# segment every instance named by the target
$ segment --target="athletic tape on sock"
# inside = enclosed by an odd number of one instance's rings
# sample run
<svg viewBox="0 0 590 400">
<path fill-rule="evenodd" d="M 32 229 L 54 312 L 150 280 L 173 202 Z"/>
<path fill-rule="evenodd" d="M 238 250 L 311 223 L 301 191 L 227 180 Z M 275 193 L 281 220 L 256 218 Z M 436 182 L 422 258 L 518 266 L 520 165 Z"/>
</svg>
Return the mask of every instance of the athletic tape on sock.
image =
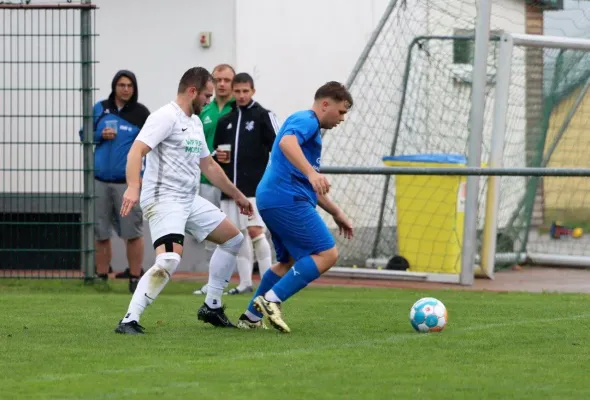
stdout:
<svg viewBox="0 0 590 400">
<path fill-rule="evenodd" d="M 179 254 L 172 252 L 160 253 L 156 258 L 155 264 L 165 270 L 168 274 L 170 276 L 175 272 L 181 260 L 181 256 Z"/>
<path fill-rule="evenodd" d="M 229 253 L 234 255 L 235 256 L 237 255 L 240 249 L 242 242 L 244 239 L 244 235 L 240 232 L 236 236 L 230 239 L 224 243 L 219 245 L 219 247 Z"/>
<path fill-rule="evenodd" d="M 266 239 L 266 235 L 263 233 L 257 236 L 252 239 L 252 242 L 255 243 L 260 240 L 262 239 Z"/>
</svg>

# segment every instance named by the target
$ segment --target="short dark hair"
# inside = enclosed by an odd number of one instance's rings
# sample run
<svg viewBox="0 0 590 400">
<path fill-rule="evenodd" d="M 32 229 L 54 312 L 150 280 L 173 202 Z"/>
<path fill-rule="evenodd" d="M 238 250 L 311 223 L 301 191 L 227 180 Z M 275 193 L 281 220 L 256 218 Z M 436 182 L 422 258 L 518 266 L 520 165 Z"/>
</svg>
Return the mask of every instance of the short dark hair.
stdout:
<svg viewBox="0 0 590 400">
<path fill-rule="evenodd" d="M 208 70 L 202 67 L 193 67 L 186 71 L 181 78 L 179 84 L 178 89 L 178 93 L 183 93 L 190 87 L 194 86 L 198 91 L 202 91 L 205 87 L 209 81 L 212 81 L 212 77 Z"/>
<path fill-rule="evenodd" d="M 352 96 L 351 95 L 344 85 L 339 82 L 334 81 L 330 81 L 321 86 L 316 92 L 315 95 L 314 100 L 319 100 L 325 98 L 329 98 L 335 101 L 340 102 L 345 101 L 349 103 L 349 109 L 353 104 Z"/>
<path fill-rule="evenodd" d="M 224 63 L 216 65 L 212 71 L 212 73 L 213 73 L 217 71 L 221 71 L 226 69 L 230 69 L 234 75 L 236 74 L 235 69 L 229 64 Z"/>
<path fill-rule="evenodd" d="M 252 89 L 254 89 L 254 81 L 252 77 L 247 73 L 242 72 L 235 75 L 232 81 L 232 86 L 237 83 L 249 83 Z"/>
</svg>

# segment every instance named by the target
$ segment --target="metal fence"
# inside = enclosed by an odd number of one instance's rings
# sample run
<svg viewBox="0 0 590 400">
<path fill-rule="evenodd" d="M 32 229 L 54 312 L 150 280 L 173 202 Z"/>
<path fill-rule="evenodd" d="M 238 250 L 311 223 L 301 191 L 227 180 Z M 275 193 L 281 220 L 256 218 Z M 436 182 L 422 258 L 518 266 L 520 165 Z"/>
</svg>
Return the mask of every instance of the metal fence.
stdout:
<svg viewBox="0 0 590 400">
<path fill-rule="evenodd" d="M 77 3 L 33 4 L 0 4 L 1 69 L 0 136 L 0 277 L 54 277 L 89 278 L 94 275 L 94 193 L 92 128 L 94 49 L 94 6 L 89 0 Z"/>
</svg>

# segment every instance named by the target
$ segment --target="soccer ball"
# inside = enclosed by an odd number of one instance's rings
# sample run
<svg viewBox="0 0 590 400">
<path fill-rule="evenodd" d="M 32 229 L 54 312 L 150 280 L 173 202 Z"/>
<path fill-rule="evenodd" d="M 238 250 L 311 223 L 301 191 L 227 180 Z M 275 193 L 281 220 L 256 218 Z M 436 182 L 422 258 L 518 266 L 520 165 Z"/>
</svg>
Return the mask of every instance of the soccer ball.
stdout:
<svg viewBox="0 0 590 400">
<path fill-rule="evenodd" d="M 439 332 L 443 330 L 448 320 L 447 310 L 443 303 L 434 298 L 422 298 L 413 305 L 410 311 L 410 323 L 415 330 L 422 333 L 433 332 Z"/>
</svg>

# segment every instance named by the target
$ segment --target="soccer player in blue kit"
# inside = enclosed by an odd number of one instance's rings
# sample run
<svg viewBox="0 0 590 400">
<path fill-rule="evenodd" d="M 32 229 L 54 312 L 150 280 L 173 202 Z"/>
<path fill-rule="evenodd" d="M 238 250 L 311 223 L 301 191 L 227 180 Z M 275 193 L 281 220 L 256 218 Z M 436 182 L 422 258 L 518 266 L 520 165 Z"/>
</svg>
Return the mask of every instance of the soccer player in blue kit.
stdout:
<svg viewBox="0 0 590 400">
<path fill-rule="evenodd" d="M 351 95 L 343 85 L 337 82 L 327 82 L 316 91 L 312 108 L 294 113 L 284 122 L 273 144 L 270 161 L 256 192 L 256 200 L 259 212 L 272 237 L 278 262 L 265 273 L 258 288 L 247 309 L 238 322 L 238 327 L 243 329 L 266 328 L 262 321 L 264 315 L 272 326 L 282 332 L 289 333 L 290 329 L 282 317 L 281 303 L 291 297 L 332 267 L 338 259 L 338 252 L 332 235 L 316 210 L 317 205 L 333 216 L 341 234 L 350 239 L 353 235 L 352 225 L 338 206 L 327 197 L 330 187 L 326 178 L 319 173 L 322 144 L 320 129 L 330 129 L 342 122 L 353 103 Z"/>
</svg>

